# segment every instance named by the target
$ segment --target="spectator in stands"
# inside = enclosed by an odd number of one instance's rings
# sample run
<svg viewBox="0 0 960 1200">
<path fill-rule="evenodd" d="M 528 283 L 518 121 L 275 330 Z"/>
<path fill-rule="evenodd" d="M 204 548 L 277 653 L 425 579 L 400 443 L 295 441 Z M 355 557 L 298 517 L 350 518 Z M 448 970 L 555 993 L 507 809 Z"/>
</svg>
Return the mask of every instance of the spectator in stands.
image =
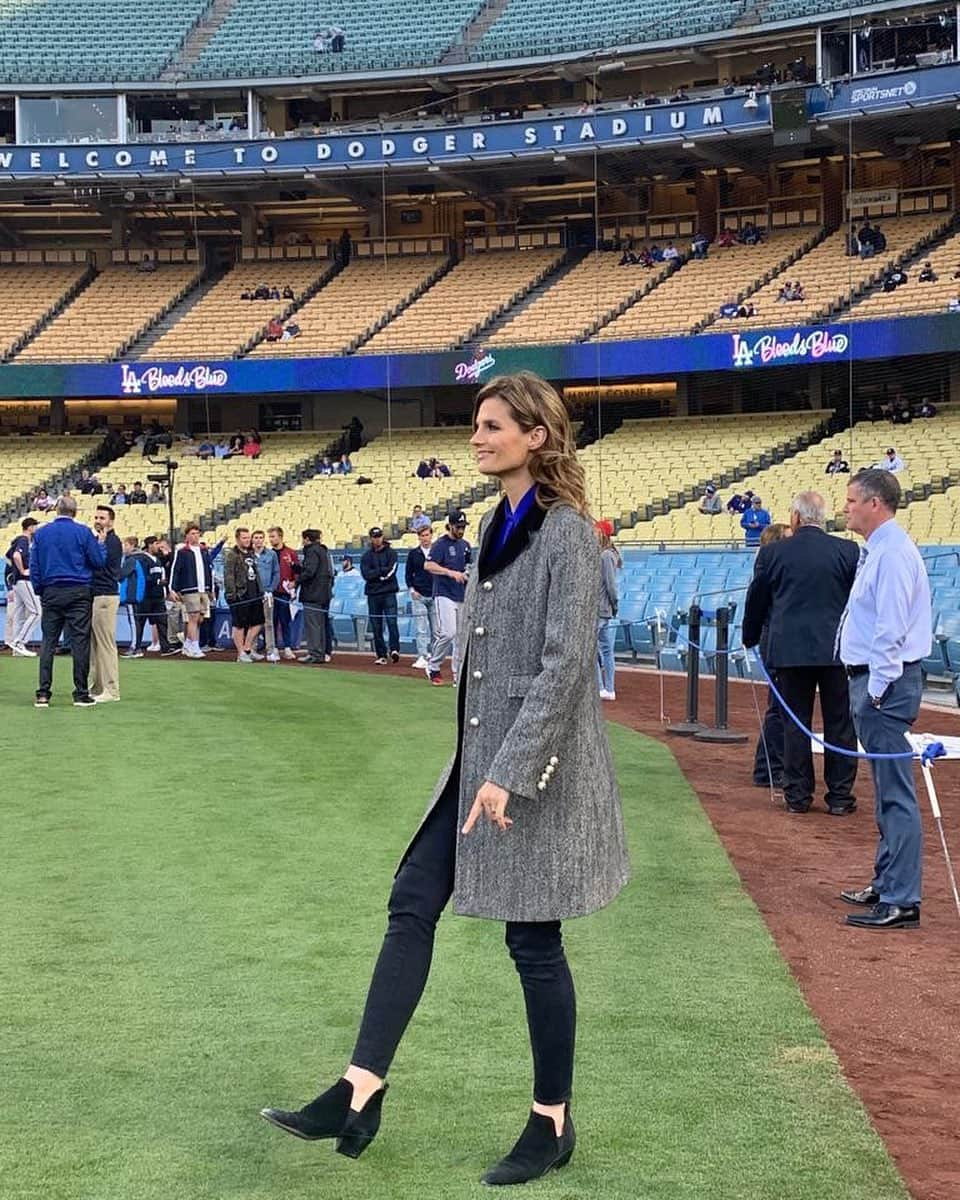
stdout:
<svg viewBox="0 0 960 1200">
<path fill-rule="evenodd" d="M 662 100 L 658 94 L 654 91 L 649 91 L 645 97 L 643 102 L 644 106 L 652 106 L 661 104 Z"/>
<path fill-rule="evenodd" d="M 759 244 L 762 240 L 762 233 L 752 221 L 749 221 L 744 224 L 740 234 L 740 240 L 743 245 L 753 246 Z"/>
<path fill-rule="evenodd" d="M 430 518 L 426 516 L 421 505 L 415 505 L 410 519 L 408 523 L 408 530 L 414 533 L 418 533 L 420 529 L 430 526 L 431 522 Z"/>
<path fill-rule="evenodd" d="M 92 483 L 93 477 L 88 469 L 85 468 L 81 470 L 80 478 L 77 484 L 77 489 L 81 494 L 86 495 L 92 494 Z"/>
<path fill-rule="evenodd" d="M 726 505 L 726 511 L 732 515 L 738 515 L 750 510 L 753 491 L 747 490 L 744 494 L 734 493 L 728 501 Z"/>
<path fill-rule="evenodd" d="M 147 493 L 143 486 L 142 481 L 135 481 L 128 498 L 128 503 L 132 505 L 139 505 L 146 504 L 148 500 Z"/>
<path fill-rule="evenodd" d="M 905 461 L 897 453 L 895 448 L 891 447 L 886 451 L 885 458 L 878 464 L 878 468 L 895 474 L 903 472 L 906 468 Z"/>
<path fill-rule="evenodd" d="M 231 613 L 232 638 L 237 652 L 237 662 L 248 663 L 264 658 L 256 650 L 257 639 L 265 623 L 263 593 L 257 559 L 249 529 L 239 526 L 235 532 L 235 543 L 226 553 L 224 559 L 224 591 Z"/>
<path fill-rule="evenodd" d="M 262 449 L 259 437 L 252 433 L 246 436 L 243 447 L 243 456 L 254 460 L 259 459 Z"/>
<path fill-rule="evenodd" d="M 723 228 L 720 233 L 717 240 L 718 247 L 723 248 L 729 248 L 736 244 L 736 239 L 734 231 L 729 228 Z"/>
<path fill-rule="evenodd" d="M 694 236 L 691 243 L 691 249 L 695 258 L 699 260 L 707 259 L 708 255 L 710 240 L 706 235 L 699 231 Z"/>
<path fill-rule="evenodd" d="M 851 714 L 846 673 L 836 656 L 837 634 L 857 571 L 858 549 L 850 540 L 831 537 L 826 531 L 826 505 L 820 493 L 809 491 L 797 494 L 791 504 L 791 538 L 761 548 L 744 607 L 743 644 L 752 648 L 760 642 L 764 625 L 769 626 L 766 659 L 785 702 L 808 729 L 812 724 L 815 695 L 819 692 L 825 741 L 851 752 L 857 745 Z M 811 740 L 792 720 L 785 722 L 783 752 L 783 787 L 788 811 L 805 814 L 812 805 L 815 782 Z M 827 810 L 834 816 L 848 815 L 857 809 L 853 794 L 857 765 L 856 757 L 827 752 L 824 762 Z"/>
<path fill-rule="evenodd" d="M 333 464 L 328 456 L 323 456 L 319 468 L 318 472 L 320 476 L 327 477 L 333 476 L 334 472 Z"/>
<path fill-rule="evenodd" d="M 120 483 L 113 494 L 111 500 L 112 506 L 123 506 L 129 503 L 129 498 L 127 493 L 126 484 Z"/>
<path fill-rule="evenodd" d="M 21 522 L 21 531 L 13 540 L 6 554 L 5 580 L 7 587 L 7 609 L 6 640 L 15 657 L 36 657 L 35 653 L 27 648 L 39 626 L 42 613 L 40 601 L 35 592 L 30 577 L 30 554 L 38 522 L 34 517 L 26 517 Z"/>
<path fill-rule="evenodd" d="M 928 260 L 924 262 L 918 277 L 918 282 L 937 282 L 938 278 L 932 267 L 932 263 Z"/>
<path fill-rule="evenodd" d="M 183 604 L 186 627 L 183 648 L 184 657 L 198 659 L 204 657 L 199 642 L 199 631 L 201 622 L 209 617 L 213 583 L 212 561 L 223 546 L 223 541 L 212 552 L 200 545 L 200 527 L 194 522 L 185 527 L 185 543 L 177 549 L 172 559 L 169 573 L 171 601 Z"/>
<path fill-rule="evenodd" d="M 57 505 L 57 518 L 36 531 L 30 561 L 31 580 L 42 605 L 42 644 L 39 659 L 39 679 L 34 706 L 48 708 L 52 694 L 53 660 L 61 634 L 66 630 L 73 659 L 74 706 L 87 707 L 96 704 L 88 690 L 93 575 L 106 565 L 107 550 L 102 537 L 97 537 L 87 528 L 76 522 L 76 501 L 62 498 Z"/>
<path fill-rule="evenodd" d="M 771 523 L 770 513 L 762 507 L 762 502 L 759 496 L 754 495 L 751 500 L 751 508 L 741 516 L 741 526 L 745 532 L 745 546 L 750 547 L 758 547 L 763 530 Z"/>
<path fill-rule="evenodd" d="M 264 616 L 263 634 L 265 645 L 266 660 L 272 663 L 279 662 L 280 656 L 277 650 L 275 635 L 274 597 L 280 582 L 280 573 L 278 556 L 272 547 L 266 544 L 266 533 L 262 530 L 255 530 L 252 535 L 251 542 L 256 561 L 261 588 Z"/>
<path fill-rule="evenodd" d="M 952 312 L 956 312 L 960 311 L 960 296 L 955 296 L 950 298 L 947 305 L 947 311 Z"/>
<path fill-rule="evenodd" d="M 907 282 L 908 276 L 899 267 L 886 273 L 883 278 L 882 289 L 886 294 L 894 291 L 903 283 Z"/>
<path fill-rule="evenodd" d="M 56 502 L 48 493 L 45 488 L 40 488 L 34 498 L 32 505 L 33 508 L 42 512 L 47 512 L 52 510 L 55 506 Z"/>
<path fill-rule="evenodd" d="M 433 594 L 435 603 L 436 634 L 426 670 L 430 682 L 436 686 L 442 686 L 441 668 L 446 655 L 450 652 L 455 686 L 458 655 L 457 624 L 465 596 L 467 566 L 471 563 L 472 550 L 465 538 L 467 516 L 459 509 L 448 513 L 445 532 L 432 547 L 425 569 L 433 576 Z"/>
<path fill-rule="evenodd" d="M 662 255 L 664 261 L 671 261 L 678 260 L 680 256 L 679 252 L 672 242 L 669 242 Z"/>
<path fill-rule="evenodd" d="M 283 287 L 282 298 L 286 300 L 295 300 L 295 293 L 291 286 L 288 284 Z"/>
<path fill-rule="evenodd" d="M 647 269 L 652 268 L 656 261 L 650 249 L 643 247 L 640 251 L 638 257 L 638 264 Z"/>
<path fill-rule="evenodd" d="M 679 102 L 688 101 L 690 98 L 682 84 L 679 85 L 671 98 L 671 102 Z"/>
<path fill-rule="evenodd" d="M 721 514 L 723 510 L 722 500 L 715 485 L 712 482 L 707 484 L 704 495 L 701 499 L 698 507 L 698 511 L 703 514 L 712 516 Z"/>
<path fill-rule="evenodd" d="M 280 340 L 283 334 L 283 323 L 276 317 L 272 317 L 267 325 L 266 332 L 266 340 L 270 342 L 275 342 Z"/>
<path fill-rule="evenodd" d="M 415 475 L 419 478 L 423 479 L 430 478 L 432 473 L 430 463 L 428 460 L 425 459 L 420 461 L 416 470 Z"/>
<path fill-rule="evenodd" d="M 664 252 L 656 242 L 650 247 L 649 252 L 650 256 L 653 263 L 659 263 L 664 261 Z"/>
<path fill-rule="evenodd" d="M 719 311 L 719 317 L 723 319 L 731 319 L 736 317 L 739 311 L 739 305 L 737 301 L 731 298 L 721 305 Z"/>
<path fill-rule="evenodd" d="M 931 403 L 927 397 L 924 397 L 918 410 L 918 417 L 926 419 L 931 419 L 937 415 L 937 407 Z"/>
<path fill-rule="evenodd" d="M 156 262 L 149 252 L 145 252 L 137 264 L 137 271 L 141 273 L 148 273 L 155 272 L 157 268 Z"/>
<path fill-rule="evenodd" d="M 892 423 L 896 425 L 904 425 L 912 423 L 913 414 L 910 406 L 902 396 L 898 395 L 895 399 L 891 407 L 890 418 Z"/>
<path fill-rule="evenodd" d="M 851 225 L 846 240 L 846 250 L 847 256 L 854 257 L 859 257 L 861 249 L 860 243 L 855 225 Z"/>
<path fill-rule="evenodd" d="M 90 694 L 97 703 L 120 701 L 119 666 L 116 636 L 116 627 L 119 604 L 119 586 L 122 575 L 123 545 L 114 530 L 115 511 L 109 505 L 97 505 L 94 516 L 94 528 L 105 549 L 105 563 L 94 571 L 92 581 L 91 642 L 90 671 Z"/>
<path fill-rule="evenodd" d="M 344 556 L 341 563 L 341 573 L 344 574 L 355 573 L 355 569 L 352 558 L 349 556 Z"/>
<path fill-rule="evenodd" d="M 434 457 L 431 461 L 431 474 L 433 478 L 448 478 L 452 476 L 452 472 L 448 465 Z"/>
<path fill-rule="evenodd" d="M 860 255 L 861 259 L 866 259 L 872 257 L 878 252 L 875 243 L 875 231 L 867 219 L 858 232 L 857 237 L 860 249 Z"/>
<path fill-rule="evenodd" d="M 737 317 L 741 319 L 751 318 L 757 315 L 758 311 L 753 301 L 743 301 L 739 306 L 737 310 Z"/>
<path fill-rule="evenodd" d="M 418 545 L 409 551 L 405 566 L 405 584 L 410 595 L 415 626 L 415 634 L 418 657 L 413 664 L 413 669 L 422 670 L 428 669 L 430 649 L 436 636 L 435 603 L 433 593 L 433 577 L 426 569 L 425 564 L 430 555 L 433 542 L 432 527 L 428 518 L 426 524 L 417 525 Z"/>
<path fill-rule="evenodd" d="M 338 474 L 344 475 L 348 475 L 352 473 L 353 467 L 349 455 L 345 453 L 340 455 L 336 468 Z"/>
<path fill-rule="evenodd" d="M 293 340 L 301 335 L 301 328 L 296 321 L 290 321 L 284 329 L 282 338 L 281 340 L 285 342 Z"/>
<path fill-rule="evenodd" d="M 256 298 L 253 292 L 248 289 L 245 290 L 240 293 L 240 299 L 243 301 L 251 301 Z"/>
<path fill-rule="evenodd" d="M 618 263 L 618 266 L 633 265 L 639 265 L 639 258 L 631 249 L 625 249 Z"/>
<path fill-rule="evenodd" d="M 365 584 L 369 615 L 373 631 L 376 665 L 385 665 L 388 660 L 388 644 L 383 631 L 386 622 L 389 643 L 389 657 L 395 663 L 399 662 L 399 634 L 397 616 L 397 593 L 399 589 L 397 578 L 398 561 L 396 553 L 384 537 L 382 527 L 374 526 L 369 529 L 370 546 L 362 556 L 360 568 Z"/>
<path fill-rule="evenodd" d="M 613 523 L 602 519 L 594 524 L 600 547 L 601 582 L 599 596 L 598 621 L 598 646 L 597 669 L 599 694 L 602 701 L 615 701 L 615 646 L 619 600 L 617 572 L 623 563 L 612 541 Z"/>
<path fill-rule="evenodd" d="M 345 426 L 347 443 L 346 448 L 349 453 L 357 452 L 362 447 L 362 438 L 364 426 L 357 416 L 354 415 L 347 426 Z"/>
<path fill-rule="evenodd" d="M 849 473 L 850 470 L 848 462 L 844 459 L 842 450 L 835 448 L 831 460 L 826 464 L 825 473 L 829 475 L 843 473 Z"/>
<path fill-rule="evenodd" d="M 196 456 L 204 462 L 211 458 L 216 457 L 216 445 L 208 436 L 199 445 L 196 450 Z"/>
</svg>

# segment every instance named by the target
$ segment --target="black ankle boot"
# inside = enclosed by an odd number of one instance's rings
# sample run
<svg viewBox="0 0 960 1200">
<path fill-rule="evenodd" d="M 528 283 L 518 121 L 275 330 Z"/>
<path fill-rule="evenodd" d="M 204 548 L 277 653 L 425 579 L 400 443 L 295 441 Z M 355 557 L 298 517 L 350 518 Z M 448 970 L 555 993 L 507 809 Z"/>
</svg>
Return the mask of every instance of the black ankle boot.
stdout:
<svg viewBox="0 0 960 1200">
<path fill-rule="evenodd" d="M 260 1115 L 271 1124 L 303 1140 L 337 1139 L 336 1151 L 356 1159 L 375 1137 L 380 1125 L 382 1102 L 388 1085 L 384 1084 L 367 1102 L 360 1112 L 351 1111 L 350 1104 L 353 1094 L 353 1085 L 342 1077 L 336 1084 L 298 1111 L 287 1111 L 270 1108 L 263 1108 Z"/>
<path fill-rule="evenodd" d="M 553 1118 L 531 1111 L 526 1127 L 510 1153 L 493 1166 L 482 1178 L 481 1182 L 492 1186 L 520 1184 L 539 1178 L 553 1169 L 560 1169 L 570 1161 L 577 1140 L 568 1105 L 565 1110 L 563 1133 L 557 1138 Z"/>
</svg>

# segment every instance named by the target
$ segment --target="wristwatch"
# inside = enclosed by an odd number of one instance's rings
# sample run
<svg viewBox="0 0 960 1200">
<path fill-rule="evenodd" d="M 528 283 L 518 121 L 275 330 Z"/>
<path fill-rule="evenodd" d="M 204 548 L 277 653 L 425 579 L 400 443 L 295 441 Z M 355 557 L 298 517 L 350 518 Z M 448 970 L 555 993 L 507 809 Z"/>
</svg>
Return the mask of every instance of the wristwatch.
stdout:
<svg viewBox="0 0 960 1200">
<path fill-rule="evenodd" d="M 869 698 L 870 705 L 875 709 L 880 709 L 882 705 L 883 700 L 883 696 L 877 697 L 870 695 Z"/>
</svg>

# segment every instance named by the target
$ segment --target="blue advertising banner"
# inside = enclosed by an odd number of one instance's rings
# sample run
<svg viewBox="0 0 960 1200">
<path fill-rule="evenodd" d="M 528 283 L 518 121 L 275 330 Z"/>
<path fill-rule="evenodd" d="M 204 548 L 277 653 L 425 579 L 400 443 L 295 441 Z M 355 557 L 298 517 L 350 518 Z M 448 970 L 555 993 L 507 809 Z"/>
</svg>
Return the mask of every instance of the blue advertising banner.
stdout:
<svg viewBox="0 0 960 1200">
<path fill-rule="evenodd" d="M 931 316 L 855 322 L 825 326 L 732 331 L 628 341 L 593 342 L 555 346 L 492 347 L 469 354 L 458 352 L 387 355 L 355 355 L 297 359 L 246 359 L 201 363 L 195 361 L 154 363 L 140 362 L 0 366 L 0 397 L 17 399 L 59 397 L 130 398 L 169 395 L 266 394 L 472 386 L 495 375 L 529 368 L 554 381 L 605 381 L 676 376 L 696 372 L 763 369 L 767 367 L 818 364 L 953 352 L 960 350 L 960 314 L 945 313 Z"/>
<path fill-rule="evenodd" d="M 956 102 L 960 97 L 960 65 L 947 65 L 867 75 L 846 82 L 812 87 L 808 93 L 808 105 L 811 116 L 829 119 Z"/>
<path fill-rule="evenodd" d="M 756 132 L 770 128 L 770 95 L 760 93 L 754 106 L 746 107 L 744 96 L 603 111 L 595 114 L 505 121 L 388 133 L 338 133 L 320 137 L 160 144 L 76 145 L 0 148 L 0 176 L 26 177 L 61 176 L 73 178 L 157 176 L 170 173 L 235 175 L 286 171 L 317 171 L 396 164 L 412 166 L 551 154 L 594 146 L 605 148 Z"/>
</svg>

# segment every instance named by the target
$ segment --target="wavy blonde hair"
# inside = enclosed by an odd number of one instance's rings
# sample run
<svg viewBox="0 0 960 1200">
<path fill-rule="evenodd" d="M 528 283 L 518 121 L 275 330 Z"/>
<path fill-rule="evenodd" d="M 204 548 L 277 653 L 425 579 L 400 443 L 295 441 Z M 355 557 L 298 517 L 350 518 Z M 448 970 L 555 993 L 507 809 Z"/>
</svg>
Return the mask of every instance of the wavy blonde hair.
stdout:
<svg viewBox="0 0 960 1200">
<path fill-rule="evenodd" d="M 547 510 L 559 503 L 567 504 L 583 515 L 589 517 L 584 470 L 577 457 L 574 433 L 564 402 L 552 386 L 533 372 L 522 371 L 515 374 L 495 377 L 482 387 L 476 397 L 473 412 L 473 424 L 475 429 L 480 406 L 485 400 L 496 397 L 507 404 L 513 418 L 525 433 L 541 426 L 546 432 L 544 444 L 538 449 L 532 451 L 528 466 L 537 487 L 536 499 L 539 506 Z"/>
</svg>

